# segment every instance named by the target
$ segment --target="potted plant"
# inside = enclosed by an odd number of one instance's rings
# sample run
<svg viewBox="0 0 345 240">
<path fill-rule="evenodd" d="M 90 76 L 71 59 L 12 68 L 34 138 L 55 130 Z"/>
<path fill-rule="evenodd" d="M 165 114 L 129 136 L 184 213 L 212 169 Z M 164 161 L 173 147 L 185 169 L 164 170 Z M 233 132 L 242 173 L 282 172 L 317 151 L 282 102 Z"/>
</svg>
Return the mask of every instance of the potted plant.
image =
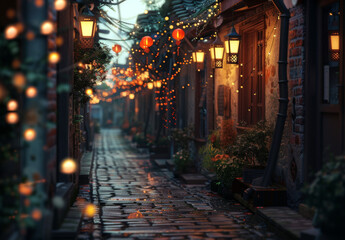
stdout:
<svg viewBox="0 0 345 240">
<path fill-rule="evenodd" d="M 216 171 L 218 182 L 218 193 L 225 197 L 226 198 L 230 198 L 232 195 L 232 183 L 235 178 L 240 177 L 242 173 L 243 163 L 240 159 L 235 156 L 230 156 L 227 154 L 221 153 L 223 154 L 217 154 L 212 160 L 216 165 Z"/>
<path fill-rule="evenodd" d="M 316 214 L 314 215 L 313 224 L 316 227 L 320 228 L 321 232 L 319 239 L 344 239 L 338 236 L 344 236 L 343 232 L 345 220 L 345 210 L 344 212 L 345 204 L 345 155 L 329 160 L 316 175 L 316 177 L 309 187 L 305 191 L 307 196 L 306 201 L 309 206 L 316 208 Z"/>
<path fill-rule="evenodd" d="M 181 149 L 181 150 L 176 152 L 173 156 L 175 166 L 175 170 L 174 173 L 176 177 L 178 177 L 182 174 L 187 172 L 189 167 L 191 167 L 192 163 L 190 156 L 189 151 L 185 149 Z"/>
<path fill-rule="evenodd" d="M 273 131 L 271 126 L 269 126 L 265 121 L 260 121 L 252 128 L 244 129 L 242 133 L 237 136 L 236 142 L 228 147 L 227 152 L 231 155 L 235 156 L 243 161 L 243 181 L 249 183 L 250 183 L 256 178 L 260 177 L 264 174 L 264 170 L 267 162 L 269 152 L 269 148 L 271 141 Z"/>
</svg>

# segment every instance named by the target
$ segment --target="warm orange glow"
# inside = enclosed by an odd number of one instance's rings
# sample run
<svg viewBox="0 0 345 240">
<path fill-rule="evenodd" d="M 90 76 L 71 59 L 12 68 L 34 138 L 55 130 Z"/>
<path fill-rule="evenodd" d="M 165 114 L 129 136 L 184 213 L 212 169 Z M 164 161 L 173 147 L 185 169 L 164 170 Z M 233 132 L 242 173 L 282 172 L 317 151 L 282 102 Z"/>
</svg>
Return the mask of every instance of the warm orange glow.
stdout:
<svg viewBox="0 0 345 240">
<path fill-rule="evenodd" d="M 24 133 L 24 139 L 27 141 L 33 141 L 36 137 L 36 131 L 34 129 L 30 128 L 29 128 L 25 130 Z"/>
<path fill-rule="evenodd" d="M 214 60 L 215 58 L 214 53 L 214 49 L 213 45 L 210 49 L 210 51 L 211 59 Z"/>
<path fill-rule="evenodd" d="M 204 61 L 204 57 L 205 53 L 201 50 L 197 50 L 199 51 L 196 51 L 192 53 L 193 61 L 195 63 L 203 63 Z"/>
<path fill-rule="evenodd" d="M 161 81 L 156 81 L 155 83 L 155 87 L 160 88 L 161 88 L 162 84 Z"/>
<path fill-rule="evenodd" d="M 331 35 L 330 38 L 331 50 L 335 51 L 339 51 L 340 49 L 340 43 L 339 39 L 340 41 L 339 35 Z"/>
<path fill-rule="evenodd" d="M 132 93 L 129 94 L 129 99 L 133 100 L 135 97 L 136 96 Z"/>
<path fill-rule="evenodd" d="M 146 48 L 148 48 L 152 46 L 153 44 L 153 40 L 150 36 L 146 36 L 142 38 L 140 42 L 142 42 L 142 45 Z"/>
<path fill-rule="evenodd" d="M 27 196 L 31 195 L 33 191 L 33 187 L 31 183 L 20 183 L 18 187 L 18 190 L 21 195 Z"/>
<path fill-rule="evenodd" d="M 90 88 L 89 88 L 85 90 L 85 93 L 89 96 L 91 96 L 93 94 L 93 90 Z"/>
<path fill-rule="evenodd" d="M 44 21 L 41 25 L 41 32 L 43 35 L 47 35 L 52 34 L 54 30 L 54 26 L 52 22 L 48 20 L 46 21 Z"/>
<path fill-rule="evenodd" d="M 152 82 L 148 82 L 147 84 L 147 88 L 151 90 L 152 88 L 153 90 L 153 83 Z"/>
<path fill-rule="evenodd" d="M 137 212 L 131 213 L 129 214 L 128 219 L 132 219 L 143 218 L 143 214 L 138 210 Z"/>
<path fill-rule="evenodd" d="M 77 168 L 77 165 L 75 161 L 71 158 L 65 158 L 61 163 L 60 167 L 60 171 L 65 174 L 71 174 L 75 172 L 76 172 Z"/>
<path fill-rule="evenodd" d="M 21 89 L 25 86 L 26 82 L 26 78 L 24 74 L 20 73 L 15 73 L 17 74 L 14 74 L 12 81 L 13 85 L 17 88 Z"/>
<path fill-rule="evenodd" d="M 67 1 L 65 0 L 55 0 L 54 5 L 54 7 L 56 11 L 60 11 L 64 9 L 65 9 L 65 8 L 67 5 Z"/>
<path fill-rule="evenodd" d="M 90 218 L 94 217 L 94 216 L 96 212 L 96 206 L 93 204 L 90 203 L 86 205 L 84 211 L 85 216 L 86 216 Z"/>
<path fill-rule="evenodd" d="M 60 60 L 60 54 L 57 52 L 51 52 L 48 57 L 48 59 L 51 64 L 55 64 L 59 62 Z"/>
<path fill-rule="evenodd" d="M 93 20 L 88 18 L 84 18 L 84 19 L 80 21 L 81 27 L 81 31 L 82 37 L 93 37 L 94 23 L 94 21 Z"/>
<path fill-rule="evenodd" d="M 16 38 L 19 32 L 17 28 L 15 26 L 11 25 L 7 27 L 6 26 L 5 33 L 5 38 L 9 40 L 12 39 Z"/>
<path fill-rule="evenodd" d="M 217 60 L 221 60 L 223 59 L 224 47 L 222 46 L 215 46 L 214 51 L 215 55 L 215 59 Z"/>
<path fill-rule="evenodd" d="M 30 86 L 32 87 L 28 87 L 26 90 L 26 96 L 29 98 L 33 98 L 37 96 L 37 92 L 38 92 L 36 87 Z"/>
<path fill-rule="evenodd" d="M 177 41 L 176 44 L 179 45 L 181 41 L 185 36 L 185 32 L 182 29 L 179 28 L 175 29 L 172 33 L 172 37 Z"/>
<path fill-rule="evenodd" d="M 234 40 L 234 39 L 230 40 L 227 40 L 225 43 L 225 47 L 226 53 L 237 54 L 238 54 L 239 50 L 239 48 L 240 40 L 238 39 Z M 229 50 L 229 46 L 230 44 L 230 48 Z"/>
<path fill-rule="evenodd" d="M 121 45 L 117 44 L 115 44 L 112 48 L 112 49 L 116 54 L 120 53 L 122 49 Z"/>
<path fill-rule="evenodd" d="M 11 113 L 7 113 L 6 116 L 6 122 L 9 124 L 15 124 L 19 121 L 19 117 L 17 113 L 15 112 L 9 112 Z"/>
<path fill-rule="evenodd" d="M 7 106 L 7 110 L 10 111 L 16 111 L 18 108 L 18 102 L 15 100 L 10 100 L 9 102 L 8 100 Z"/>
<path fill-rule="evenodd" d="M 31 212 L 31 216 L 35 221 L 39 221 L 42 217 L 42 213 L 39 209 L 35 209 Z"/>
</svg>

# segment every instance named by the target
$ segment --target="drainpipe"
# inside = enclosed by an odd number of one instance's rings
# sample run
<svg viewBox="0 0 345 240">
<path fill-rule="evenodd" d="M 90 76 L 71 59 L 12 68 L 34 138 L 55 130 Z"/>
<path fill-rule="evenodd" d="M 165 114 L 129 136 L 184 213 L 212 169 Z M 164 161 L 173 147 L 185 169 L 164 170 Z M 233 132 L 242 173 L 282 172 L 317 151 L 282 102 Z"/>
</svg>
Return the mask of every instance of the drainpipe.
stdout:
<svg viewBox="0 0 345 240">
<path fill-rule="evenodd" d="M 280 146 L 283 133 L 284 129 L 285 121 L 287 116 L 288 100 L 288 91 L 287 68 L 287 57 L 288 43 L 289 23 L 290 13 L 283 2 L 283 0 L 271 0 L 280 13 L 281 24 L 280 33 L 280 40 L 278 68 L 279 84 L 279 110 L 271 146 L 268 161 L 263 178 L 262 179 L 261 186 L 266 187 L 271 184 L 272 178 L 276 164 L 278 159 Z"/>
</svg>

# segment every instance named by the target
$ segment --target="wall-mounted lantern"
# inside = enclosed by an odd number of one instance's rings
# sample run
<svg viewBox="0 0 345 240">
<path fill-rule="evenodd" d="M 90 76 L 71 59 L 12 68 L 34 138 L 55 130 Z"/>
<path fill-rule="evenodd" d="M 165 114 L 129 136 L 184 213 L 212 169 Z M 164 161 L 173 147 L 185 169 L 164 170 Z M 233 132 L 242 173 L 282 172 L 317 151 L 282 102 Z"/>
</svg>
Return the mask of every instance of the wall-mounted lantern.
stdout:
<svg viewBox="0 0 345 240">
<path fill-rule="evenodd" d="M 236 30 L 233 25 L 233 27 L 231 29 L 230 33 L 225 36 L 226 37 L 225 44 L 225 48 L 227 55 L 227 63 L 232 64 L 238 64 L 238 62 L 239 56 L 238 58 L 239 53 L 239 49 L 241 37 L 236 31 Z"/>
<path fill-rule="evenodd" d="M 222 41 L 217 36 L 216 40 L 213 42 L 210 48 L 211 58 L 214 63 L 214 67 L 217 68 L 222 68 L 223 66 L 224 47 L 224 45 Z"/>
<path fill-rule="evenodd" d="M 197 49 L 195 50 L 194 50 L 192 54 L 193 62 L 195 63 L 198 70 L 202 70 L 204 67 L 204 62 L 205 52 L 201 49 Z"/>
<path fill-rule="evenodd" d="M 340 55 L 340 40 L 339 33 L 334 31 L 329 33 L 329 48 L 330 60 L 333 61 L 339 61 Z"/>
<path fill-rule="evenodd" d="M 96 32 L 97 26 L 96 18 L 93 14 L 89 9 L 89 8 L 85 6 L 80 10 L 80 14 L 78 19 L 79 21 L 80 36 L 81 46 L 83 48 L 91 48 L 93 47 L 95 32 Z"/>
</svg>

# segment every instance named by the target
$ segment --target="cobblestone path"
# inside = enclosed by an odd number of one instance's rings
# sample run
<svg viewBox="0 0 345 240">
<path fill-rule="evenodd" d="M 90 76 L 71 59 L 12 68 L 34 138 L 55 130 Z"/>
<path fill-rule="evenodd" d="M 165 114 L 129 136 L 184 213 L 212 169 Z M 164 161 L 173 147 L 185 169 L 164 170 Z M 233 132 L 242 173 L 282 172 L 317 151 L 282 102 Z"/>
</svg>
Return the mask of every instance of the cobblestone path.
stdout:
<svg viewBox="0 0 345 240">
<path fill-rule="evenodd" d="M 195 186 L 181 184 L 169 170 L 158 168 L 151 164 L 148 155 L 137 153 L 135 149 L 131 149 L 129 143 L 122 138 L 119 130 L 102 130 L 101 135 L 96 139 L 94 165 L 92 171 L 91 196 L 94 202 L 100 209 L 93 219 L 92 234 L 94 239 L 235 239 L 277 239 L 273 233 L 267 231 L 266 226 L 248 211 L 234 201 L 225 200 L 221 197 L 209 191 L 207 186 Z"/>
</svg>

